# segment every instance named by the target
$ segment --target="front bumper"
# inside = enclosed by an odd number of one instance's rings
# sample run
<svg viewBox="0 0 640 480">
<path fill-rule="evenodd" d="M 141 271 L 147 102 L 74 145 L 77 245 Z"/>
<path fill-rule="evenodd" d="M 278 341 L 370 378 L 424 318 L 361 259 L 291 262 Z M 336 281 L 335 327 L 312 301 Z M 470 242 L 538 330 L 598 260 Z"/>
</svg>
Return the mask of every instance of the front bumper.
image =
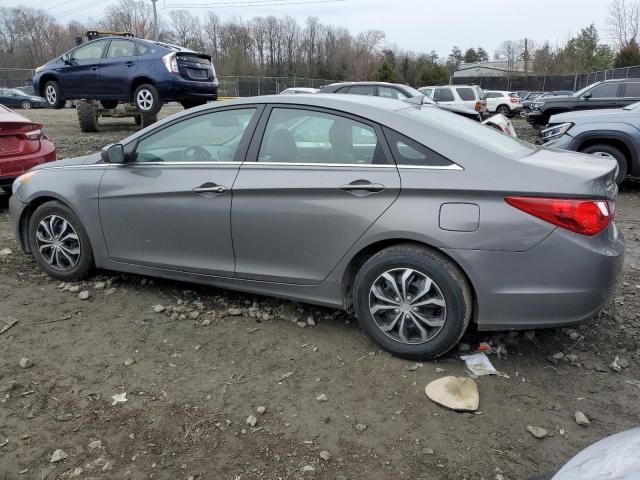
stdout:
<svg viewBox="0 0 640 480">
<path fill-rule="evenodd" d="M 11 222 L 16 240 L 22 251 L 26 253 L 28 249 L 26 248 L 25 239 L 22 233 L 22 224 L 21 220 L 24 212 L 28 205 L 22 202 L 18 194 L 14 193 L 9 200 L 9 213 Z"/>
<path fill-rule="evenodd" d="M 475 319 L 480 330 L 501 330 L 555 327 L 573 324 L 589 319 L 604 307 L 615 289 L 623 265 L 624 241 L 614 222 L 604 231 L 593 237 L 587 237 L 557 228 L 542 242 L 528 251 L 518 252 L 468 250 L 446 250 L 466 271 L 475 290 L 477 301 Z"/>
</svg>

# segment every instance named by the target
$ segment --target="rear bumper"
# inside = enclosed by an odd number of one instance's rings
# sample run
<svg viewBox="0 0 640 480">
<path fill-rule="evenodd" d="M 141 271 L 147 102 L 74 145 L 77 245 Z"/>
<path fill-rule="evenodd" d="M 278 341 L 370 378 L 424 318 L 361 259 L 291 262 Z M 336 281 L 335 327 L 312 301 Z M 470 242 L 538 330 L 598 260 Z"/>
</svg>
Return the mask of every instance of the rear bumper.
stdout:
<svg viewBox="0 0 640 480">
<path fill-rule="evenodd" d="M 0 158 L 0 187 L 10 186 L 17 177 L 26 172 L 33 167 L 44 163 L 51 162 L 56 160 L 56 152 L 54 144 L 50 140 L 42 139 L 40 145 L 40 149 L 36 152 L 30 154 L 13 157 Z"/>
<path fill-rule="evenodd" d="M 602 233 L 594 237 L 581 236 L 559 228 L 555 230 L 542 242 L 530 250 L 523 252 L 464 250 L 447 250 L 449 254 L 458 261 L 469 277 L 474 287 L 477 299 L 475 317 L 479 330 L 501 330 L 555 327 L 577 323 L 589 319 L 604 307 L 614 291 L 623 265 L 624 243 L 622 236 L 616 225 L 612 224 Z"/>
<path fill-rule="evenodd" d="M 163 101 L 199 100 L 217 100 L 218 96 L 218 86 L 217 82 L 197 82 L 184 80 L 180 77 L 174 76 L 169 81 L 158 83 L 158 90 Z"/>
</svg>

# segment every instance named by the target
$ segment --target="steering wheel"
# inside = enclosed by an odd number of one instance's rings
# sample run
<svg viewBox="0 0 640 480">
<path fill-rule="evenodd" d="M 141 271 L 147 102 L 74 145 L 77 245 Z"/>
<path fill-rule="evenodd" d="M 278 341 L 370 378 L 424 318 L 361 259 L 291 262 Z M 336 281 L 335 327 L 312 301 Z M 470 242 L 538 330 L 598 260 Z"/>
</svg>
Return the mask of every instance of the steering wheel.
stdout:
<svg viewBox="0 0 640 480">
<path fill-rule="evenodd" d="M 192 161 L 200 161 L 202 162 L 211 160 L 211 156 L 209 152 L 204 148 L 200 146 L 196 145 L 191 145 L 184 149 L 182 153 L 182 160 L 187 162 Z"/>
</svg>

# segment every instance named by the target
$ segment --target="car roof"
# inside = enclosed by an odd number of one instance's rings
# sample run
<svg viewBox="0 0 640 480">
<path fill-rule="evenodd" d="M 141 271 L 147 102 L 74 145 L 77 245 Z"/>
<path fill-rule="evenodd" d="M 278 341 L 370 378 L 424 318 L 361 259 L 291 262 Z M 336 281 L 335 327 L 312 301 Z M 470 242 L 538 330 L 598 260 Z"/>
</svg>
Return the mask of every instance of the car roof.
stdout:
<svg viewBox="0 0 640 480">
<path fill-rule="evenodd" d="M 398 86 L 403 87 L 407 85 L 398 83 L 394 83 L 378 81 L 350 81 L 346 82 L 336 82 L 325 86 L 343 86 L 364 85 L 381 86 L 379 85 L 386 86 Z"/>
</svg>

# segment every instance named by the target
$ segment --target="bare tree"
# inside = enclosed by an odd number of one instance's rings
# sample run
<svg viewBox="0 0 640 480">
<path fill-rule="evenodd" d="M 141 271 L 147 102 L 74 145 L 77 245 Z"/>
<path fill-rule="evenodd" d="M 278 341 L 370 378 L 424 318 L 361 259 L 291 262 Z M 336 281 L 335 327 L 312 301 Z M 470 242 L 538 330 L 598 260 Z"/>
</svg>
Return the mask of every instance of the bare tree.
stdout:
<svg viewBox="0 0 640 480">
<path fill-rule="evenodd" d="M 609 7 L 609 16 L 607 20 L 610 35 L 615 41 L 619 49 L 626 47 L 631 43 L 637 40 L 638 35 L 640 31 L 640 2 L 637 0 L 613 0 Z"/>
<path fill-rule="evenodd" d="M 151 3 L 140 0 L 120 0 L 116 5 L 108 5 L 105 9 L 103 18 L 99 23 L 99 27 L 108 30 L 129 32 L 140 38 L 153 38 L 153 13 Z"/>
</svg>

